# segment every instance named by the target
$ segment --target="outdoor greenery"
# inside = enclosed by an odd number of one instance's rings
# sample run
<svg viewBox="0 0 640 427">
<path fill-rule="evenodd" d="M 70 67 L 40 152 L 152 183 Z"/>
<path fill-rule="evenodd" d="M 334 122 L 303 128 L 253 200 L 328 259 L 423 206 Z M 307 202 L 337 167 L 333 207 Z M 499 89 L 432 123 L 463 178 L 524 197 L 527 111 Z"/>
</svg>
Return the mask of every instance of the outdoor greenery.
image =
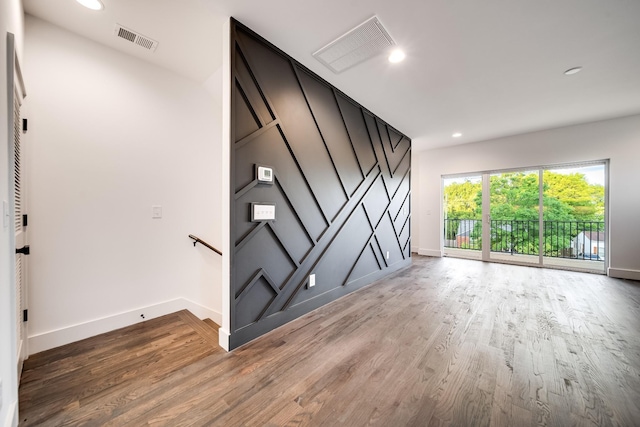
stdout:
<svg viewBox="0 0 640 427">
<path fill-rule="evenodd" d="M 543 172 L 543 218 L 545 222 L 543 247 L 544 253 L 554 256 L 561 256 L 562 251 L 570 247 L 571 240 L 581 231 L 604 231 L 604 186 L 588 183 L 584 175 L 580 173 L 562 174 L 547 170 Z M 536 254 L 538 250 L 539 176 L 537 172 L 516 172 L 490 176 L 490 214 L 492 222 L 491 250 Z M 446 205 L 445 218 L 448 218 L 445 238 L 450 240 L 455 239 L 461 222 L 452 220 L 479 220 L 472 223 L 468 221 L 463 223 L 461 227 L 469 231 L 469 239 L 459 243 L 461 247 L 475 246 L 480 249 L 482 220 L 482 184 L 469 180 L 462 182 L 453 182 L 444 188 Z"/>
</svg>

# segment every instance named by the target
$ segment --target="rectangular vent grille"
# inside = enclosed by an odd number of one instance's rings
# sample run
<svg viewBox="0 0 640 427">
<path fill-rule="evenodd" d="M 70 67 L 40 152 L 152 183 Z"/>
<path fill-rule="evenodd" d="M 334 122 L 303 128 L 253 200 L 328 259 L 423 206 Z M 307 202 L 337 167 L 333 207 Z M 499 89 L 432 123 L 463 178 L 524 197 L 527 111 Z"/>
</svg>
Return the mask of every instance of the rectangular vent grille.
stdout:
<svg viewBox="0 0 640 427">
<path fill-rule="evenodd" d="M 132 30 L 122 26 L 120 24 L 116 24 L 114 34 L 118 37 L 140 46 L 144 48 L 153 52 L 155 51 L 158 45 L 158 42 Z"/>
<path fill-rule="evenodd" d="M 346 33 L 317 51 L 312 55 L 319 61 L 329 68 L 335 73 L 339 73 L 377 55 L 396 44 L 378 18 L 374 16 Z"/>
</svg>

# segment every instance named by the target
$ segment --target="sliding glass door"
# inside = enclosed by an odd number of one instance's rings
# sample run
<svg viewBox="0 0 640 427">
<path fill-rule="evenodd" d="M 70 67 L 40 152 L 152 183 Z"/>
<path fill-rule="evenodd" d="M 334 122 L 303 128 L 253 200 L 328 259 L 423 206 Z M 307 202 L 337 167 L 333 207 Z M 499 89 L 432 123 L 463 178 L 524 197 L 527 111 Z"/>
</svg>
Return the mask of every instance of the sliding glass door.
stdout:
<svg viewBox="0 0 640 427">
<path fill-rule="evenodd" d="M 540 224 L 539 217 L 539 192 L 540 188 L 539 171 L 534 170 L 490 174 L 489 178 L 489 215 L 490 237 L 491 244 L 488 256 L 490 260 L 513 262 L 524 264 L 540 264 L 539 237 Z"/>
<path fill-rule="evenodd" d="M 469 176 L 444 178 L 444 237 L 445 255 L 480 259 L 491 261 L 574 269 L 605 273 L 606 247 L 605 212 L 605 162 L 589 164 L 511 171 Z"/>
<path fill-rule="evenodd" d="M 467 176 L 449 177 L 443 179 L 444 207 L 444 255 L 469 258 L 482 259 L 482 249 L 483 245 L 482 238 L 482 175 L 471 175 Z"/>
<path fill-rule="evenodd" d="M 544 217 L 543 264 L 550 266 L 605 272 L 606 247 L 605 214 L 605 163 L 572 167 L 547 169 L 543 173 L 544 187 L 543 191 L 544 205 Z"/>
</svg>

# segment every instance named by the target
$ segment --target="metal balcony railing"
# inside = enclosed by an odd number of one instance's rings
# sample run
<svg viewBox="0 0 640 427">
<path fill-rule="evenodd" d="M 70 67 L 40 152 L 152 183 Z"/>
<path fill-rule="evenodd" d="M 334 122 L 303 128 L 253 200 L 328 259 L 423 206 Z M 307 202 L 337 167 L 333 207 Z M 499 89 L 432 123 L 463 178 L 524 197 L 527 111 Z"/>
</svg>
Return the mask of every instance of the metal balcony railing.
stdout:
<svg viewBox="0 0 640 427">
<path fill-rule="evenodd" d="M 543 221 L 543 241 L 540 245 L 539 220 L 490 220 L 490 247 L 492 252 L 496 252 L 529 255 L 539 255 L 539 251 L 543 250 L 543 255 L 548 257 L 582 259 L 586 260 L 603 261 L 605 250 L 605 223 L 598 221 L 555 221 L 547 220 Z M 482 250 L 482 221 L 478 219 L 446 219 L 444 225 L 445 247 L 472 250 Z"/>
</svg>

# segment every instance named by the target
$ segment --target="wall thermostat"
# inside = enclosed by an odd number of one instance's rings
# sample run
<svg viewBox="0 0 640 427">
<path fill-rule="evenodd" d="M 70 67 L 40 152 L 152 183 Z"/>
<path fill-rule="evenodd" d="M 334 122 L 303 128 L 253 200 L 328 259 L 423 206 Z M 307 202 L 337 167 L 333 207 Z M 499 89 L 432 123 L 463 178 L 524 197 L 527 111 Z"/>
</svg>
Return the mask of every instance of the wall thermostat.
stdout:
<svg viewBox="0 0 640 427">
<path fill-rule="evenodd" d="M 272 183 L 273 181 L 273 169 L 270 167 L 257 165 L 257 178 L 260 183 Z"/>
</svg>

